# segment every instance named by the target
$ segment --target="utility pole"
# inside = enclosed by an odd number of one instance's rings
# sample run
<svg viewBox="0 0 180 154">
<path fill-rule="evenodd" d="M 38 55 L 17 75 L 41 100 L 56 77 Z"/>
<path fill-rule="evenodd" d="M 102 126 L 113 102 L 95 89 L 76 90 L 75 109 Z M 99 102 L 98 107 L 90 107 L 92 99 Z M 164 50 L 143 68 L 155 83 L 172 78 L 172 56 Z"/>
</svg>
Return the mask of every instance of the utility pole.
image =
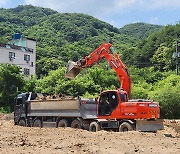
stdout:
<svg viewBox="0 0 180 154">
<path fill-rule="evenodd" d="M 173 54 L 173 58 L 175 58 L 176 68 L 176 73 L 178 76 L 179 72 L 179 62 L 178 58 L 180 57 L 180 52 L 178 52 L 178 47 L 179 45 L 177 35 L 176 33 L 176 50 Z"/>
<path fill-rule="evenodd" d="M 176 73 L 178 76 L 178 48 L 177 37 L 177 33 L 176 35 Z"/>
</svg>

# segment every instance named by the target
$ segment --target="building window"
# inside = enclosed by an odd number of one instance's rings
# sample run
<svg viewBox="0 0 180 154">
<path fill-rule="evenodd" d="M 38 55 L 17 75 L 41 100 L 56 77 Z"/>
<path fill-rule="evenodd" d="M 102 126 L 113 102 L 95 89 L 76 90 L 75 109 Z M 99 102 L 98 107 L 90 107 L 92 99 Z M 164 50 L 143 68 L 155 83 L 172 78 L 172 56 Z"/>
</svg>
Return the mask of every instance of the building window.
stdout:
<svg viewBox="0 0 180 154">
<path fill-rule="evenodd" d="M 31 67 L 33 67 L 34 66 L 32 61 L 31 63 Z"/>
<path fill-rule="evenodd" d="M 21 47 L 21 51 L 25 52 L 27 50 L 23 47 Z"/>
<path fill-rule="evenodd" d="M 6 48 L 10 49 L 11 47 L 11 46 L 7 44 L 6 47 Z"/>
<path fill-rule="evenodd" d="M 25 53 L 24 58 L 24 60 L 28 62 L 29 60 L 30 62 L 30 55 L 26 55 Z"/>
<path fill-rule="evenodd" d="M 30 74 L 30 70 L 26 68 L 24 68 L 24 75 L 29 75 Z"/>
<path fill-rule="evenodd" d="M 9 52 L 9 56 L 10 60 L 15 59 L 15 52 Z"/>
<path fill-rule="evenodd" d="M 28 51 L 33 53 L 34 50 L 32 48 L 28 48 Z"/>
</svg>

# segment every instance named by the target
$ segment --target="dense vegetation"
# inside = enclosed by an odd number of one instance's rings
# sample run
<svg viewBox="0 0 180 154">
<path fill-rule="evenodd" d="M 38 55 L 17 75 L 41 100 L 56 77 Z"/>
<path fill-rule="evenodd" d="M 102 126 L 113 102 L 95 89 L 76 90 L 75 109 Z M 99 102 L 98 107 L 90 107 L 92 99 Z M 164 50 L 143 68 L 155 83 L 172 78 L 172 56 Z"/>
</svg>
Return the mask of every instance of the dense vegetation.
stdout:
<svg viewBox="0 0 180 154">
<path fill-rule="evenodd" d="M 102 43 L 111 39 L 113 42 L 113 47 L 120 56 L 123 61 L 128 67 L 133 79 L 132 98 L 152 99 L 159 102 L 162 108 L 162 117 L 169 118 L 180 118 L 178 110 L 180 107 L 180 77 L 174 74 L 174 61 L 171 54 L 175 51 L 175 34 L 180 34 L 180 25 L 169 25 L 165 27 L 141 23 L 133 24 L 128 25 L 120 29 L 116 28 L 109 24 L 92 17 L 84 14 L 70 13 L 61 14 L 52 10 L 29 5 L 27 6 L 21 6 L 11 9 L 0 9 L 0 40 L 7 43 L 11 38 L 12 34 L 16 32 L 21 32 L 23 36 L 33 38 L 37 40 L 37 76 L 32 77 L 30 80 L 25 81 L 20 73 L 19 68 L 8 65 L 0 65 L 0 94 L 0 110 L 7 111 L 11 111 L 13 107 L 12 101 L 14 96 L 18 93 L 28 91 L 33 91 L 51 94 L 61 94 L 71 95 L 75 97 L 79 95 L 85 97 L 96 97 L 102 91 L 106 89 L 114 89 L 120 86 L 119 82 L 113 70 L 109 69 L 107 62 L 101 60 L 101 67 L 95 66 L 84 71 L 73 80 L 64 78 L 65 66 L 69 59 L 75 61 L 87 55 Z"/>
<path fill-rule="evenodd" d="M 9 64 L 5 65 L 1 65 L 0 63 L 0 88 L 1 86 L 0 93 L 0 112 L 1 110 L 8 111 L 6 112 L 12 111 L 13 107 L 13 103 L 12 105 L 13 99 L 16 95 L 18 90 L 20 90 L 20 92 L 25 84 L 25 82 L 22 75 L 20 73 L 20 68 L 16 66 L 13 66 Z"/>
<path fill-rule="evenodd" d="M 21 5 L 17 7 L 12 9 L 0 9 L 0 38 L 1 42 L 8 42 L 11 38 L 12 34 L 16 32 L 20 32 L 25 37 L 34 38 L 37 42 L 37 75 L 39 76 L 47 74 L 49 70 L 56 70 L 60 66 L 65 66 L 68 60 L 76 60 L 83 57 L 91 52 L 94 48 L 98 46 L 102 43 L 112 38 L 114 48 L 118 51 L 124 51 L 128 48 L 132 47 L 136 45 L 138 39 L 134 38 L 129 35 L 121 34 L 118 28 L 116 28 L 109 24 L 87 15 L 74 13 L 74 14 L 67 13 L 61 14 L 55 11 L 38 7 L 30 6 L 32 5 L 22 6 Z M 145 31 L 149 31 L 148 23 L 146 29 L 144 27 Z M 153 26 L 156 28 L 156 25 Z"/>
<path fill-rule="evenodd" d="M 123 54 L 123 58 L 127 64 L 136 65 L 134 66 L 140 67 L 151 66 L 155 66 L 157 70 L 166 71 L 174 69 L 174 60 L 172 57 L 174 51 L 175 53 L 176 49 L 175 50 L 176 46 L 175 47 L 176 41 L 175 42 L 176 36 L 176 34 L 179 39 L 180 33 L 180 24 L 174 25 L 176 26 L 169 25 L 165 27 L 160 31 L 156 32 L 152 34 L 146 39 L 145 39 L 140 42 L 135 46 L 128 49 Z"/>
<path fill-rule="evenodd" d="M 150 24 L 142 23 L 138 22 L 140 23 L 137 23 L 126 25 L 122 28 L 119 29 L 120 33 L 123 34 L 134 37 L 134 38 L 141 39 L 147 38 L 148 36 L 154 32 L 159 31 L 161 29 L 162 29 L 163 26 Z"/>
</svg>

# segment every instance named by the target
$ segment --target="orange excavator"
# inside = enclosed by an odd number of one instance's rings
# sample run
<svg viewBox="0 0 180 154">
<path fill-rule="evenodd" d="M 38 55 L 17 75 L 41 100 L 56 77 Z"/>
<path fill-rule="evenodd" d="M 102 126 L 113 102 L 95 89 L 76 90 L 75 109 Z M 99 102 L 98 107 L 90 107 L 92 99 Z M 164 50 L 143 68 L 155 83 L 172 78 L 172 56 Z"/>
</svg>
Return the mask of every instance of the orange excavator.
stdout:
<svg viewBox="0 0 180 154">
<path fill-rule="evenodd" d="M 132 81 L 127 68 L 123 63 L 120 58 L 118 54 L 114 52 L 113 48 L 111 43 L 104 43 L 83 59 L 79 60 L 76 62 L 69 62 L 67 66 L 65 77 L 73 79 L 79 74 L 82 70 L 92 66 L 101 60 L 105 58 L 116 73 L 119 79 L 121 87 L 116 90 L 111 90 L 103 91 L 96 100 L 97 106 L 97 118 L 92 121 L 88 129 L 92 131 L 96 131 L 102 128 L 118 128 L 120 131 L 133 130 L 133 129 L 141 131 L 156 131 L 159 129 L 163 129 L 163 120 L 159 119 L 160 115 L 160 110 L 159 103 L 148 100 L 138 99 L 134 100 L 134 99 L 130 100 L 131 94 L 131 87 Z"/>
</svg>

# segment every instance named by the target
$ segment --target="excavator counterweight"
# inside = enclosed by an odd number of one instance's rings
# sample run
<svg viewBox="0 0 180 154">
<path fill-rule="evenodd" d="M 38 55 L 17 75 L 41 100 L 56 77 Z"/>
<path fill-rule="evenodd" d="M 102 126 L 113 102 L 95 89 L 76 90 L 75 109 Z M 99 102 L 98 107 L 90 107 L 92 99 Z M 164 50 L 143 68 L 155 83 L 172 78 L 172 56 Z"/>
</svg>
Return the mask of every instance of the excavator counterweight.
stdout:
<svg viewBox="0 0 180 154">
<path fill-rule="evenodd" d="M 82 70 L 83 69 L 79 67 L 76 62 L 69 61 L 66 68 L 65 77 L 68 78 L 72 79 L 76 77 Z"/>
</svg>

